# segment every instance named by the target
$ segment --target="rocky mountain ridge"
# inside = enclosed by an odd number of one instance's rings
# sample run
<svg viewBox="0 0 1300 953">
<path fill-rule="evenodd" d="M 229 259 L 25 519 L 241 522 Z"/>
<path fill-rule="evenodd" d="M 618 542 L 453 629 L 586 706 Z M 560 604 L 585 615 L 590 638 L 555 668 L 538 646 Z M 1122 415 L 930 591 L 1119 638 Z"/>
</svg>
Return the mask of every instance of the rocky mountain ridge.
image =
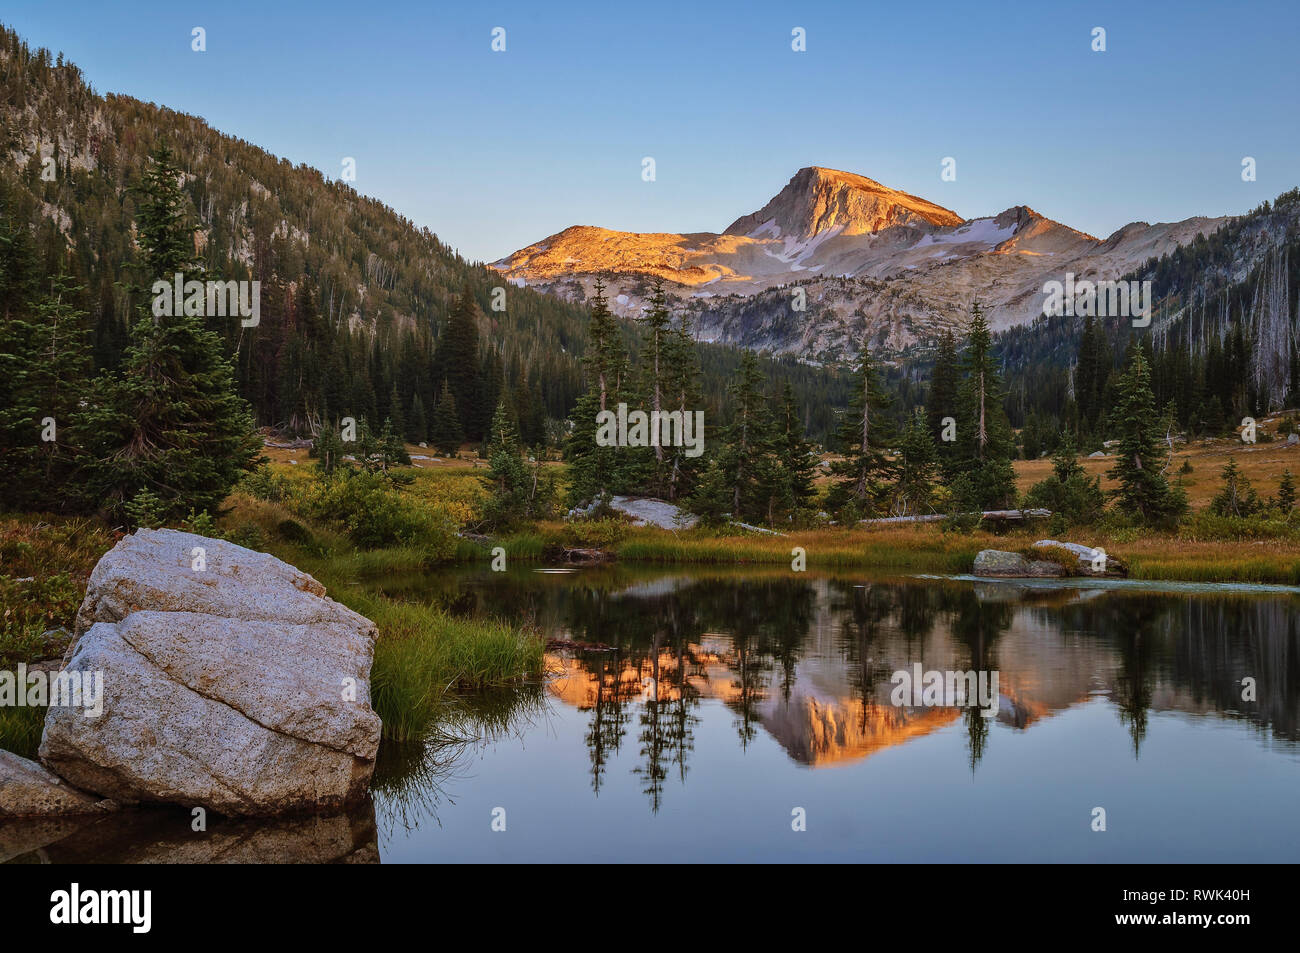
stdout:
<svg viewBox="0 0 1300 953">
<path fill-rule="evenodd" d="M 491 265 L 512 282 L 580 302 L 589 298 L 598 277 L 606 279 L 613 309 L 629 318 L 640 314 L 654 279 L 663 279 L 674 307 L 692 317 L 702 338 L 821 362 L 850 358 L 866 340 L 892 352 L 935 337 L 943 328 L 963 326 L 971 301 L 978 296 L 995 330 L 1025 324 L 1042 313 L 1044 283 L 1072 272 L 1078 280 L 1114 279 L 1215 229 L 1228 219 L 1196 217 L 1177 223 L 1130 223 L 1102 240 L 1047 218 L 1027 206 L 1015 206 L 996 215 L 966 219 L 951 210 L 852 173 L 812 166 L 798 171 L 773 199 L 756 212 L 736 218 L 722 233 L 634 233 L 577 225 L 507 256 Z"/>
</svg>

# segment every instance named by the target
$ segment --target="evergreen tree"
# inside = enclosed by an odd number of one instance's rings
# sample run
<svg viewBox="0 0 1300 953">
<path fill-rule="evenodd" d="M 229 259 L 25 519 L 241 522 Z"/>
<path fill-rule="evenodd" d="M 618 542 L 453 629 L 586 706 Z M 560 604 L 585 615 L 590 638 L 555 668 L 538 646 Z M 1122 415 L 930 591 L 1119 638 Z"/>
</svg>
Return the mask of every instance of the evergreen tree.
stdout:
<svg viewBox="0 0 1300 953">
<path fill-rule="evenodd" d="M 222 350 L 221 339 L 199 316 L 187 315 L 181 301 L 173 301 L 172 316 L 153 316 L 149 304 L 153 295 L 145 293 L 143 312 L 136 322 L 120 376 L 101 390 L 95 401 L 103 403 L 90 486 L 108 511 L 116 513 L 142 490 L 158 497 L 165 518 L 179 518 L 191 510 L 212 512 L 241 476 L 255 465 L 260 447 L 248 404 L 238 394 L 233 369 Z M 193 225 L 188 218 L 186 200 L 179 183 L 180 172 L 165 146 L 156 150 L 141 184 L 138 219 L 141 273 L 146 289 L 156 280 L 171 282 L 177 272 L 185 278 L 201 277 L 202 270 L 194 258 Z"/>
<path fill-rule="evenodd" d="M 485 482 L 490 495 L 485 507 L 485 522 L 489 528 L 500 531 L 526 521 L 541 519 L 549 515 L 554 503 L 555 487 L 549 475 L 545 474 L 540 463 L 523 460 L 517 431 L 506 401 L 502 399 L 494 413 L 485 449 L 488 455 L 489 467 Z"/>
<path fill-rule="evenodd" d="M 411 460 L 400 437 L 393 427 L 391 419 L 386 418 L 379 433 L 375 434 L 364 418 L 357 422 L 355 455 L 365 473 L 380 473 L 395 483 L 410 482 L 410 474 L 398 474 L 393 468 L 400 465 L 410 466 Z"/>
<path fill-rule="evenodd" d="M 434 409 L 433 421 L 430 433 L 430 441 L 439 453 L 445 456 L 455 456 L 464 438 L 455 404 L 455 399 L 450 389 L 448 382 L 444 380 L 441 396 Z"/>
<path fill-rule="evenodd" d="M 783 478 L 782 495 L 782 506 L 788 512 L 795 512 L 807 506 L 814 493 L 814 479 L 815 461 L 811 447 L 805 438 L 804 428 L 792 385 L 788 380 L 784 382 L 776 419 L 776 447 Z"/>
<path fill-rule="evenodd" d="M 933 501 L 936 478 L 937 461 L 934 444 L 931 437 L 926 414 L 918 409 L 908 421 L 900 443 L 898 465 L 898 478 L 893 491 L 893 503 L 890 509 L 891 515 L 900 516 L 922 515 L 933 512 Z"/>
<path fill-rule="evenodd" d="M 968 345 L 963 360 L 964 379 L 959 393 L 954 468 L 956 475 L 951 484 L 954 499 L 959 507 L 975 510 L 1000 508 L 1013 505 L 1016 495 L 1012 459 L 1015 454 L 1014 437 L 1003 406 L 1005 396 L 992 350 L 991 334 L 977 300 L 972 306 Z"/>
<path fill-rule="evenodd" d="M 1222 472 L 1223 487 L 1209 505 L 1209 512 L 1221 516 L 1248 517 L 1259 511 L 1262 505 L 1248 478 L 1242 473 L 1234 458 L 1230 457 Z"/>
<path fill-rule="evenodd" d="M 65 275 L 50 279 L 50 290 L 36 301 L 30 317 L 21 308 L 0 319 L 0 368 L 5 374 L 6 399 L 0 406 L 0 471 L 10 504 L 34 509 L 73 510 L 85 502 L 78 490 L 76 472 L 85 462 L 84 445 L 96 419 L 93 407 L 83 409 L 83 402 L 90 392 L 92 363 L 91 350 L 82 312 L 72 303 L 79 291 Z"/>
<path fill-rule="evenodd" d="M 724 432 L 717 460 L 725 479 L 733 518 L 743 520 L 770 520 L 775 506 L 774 500 L 780 497 L 780 474 L 773 454 L 775 437 L 773 420 L 763 389 L 765 380 L 753 352 L 747 350 L 742 356 L 740 368 L 730 390 L 731 404 L 731 420 Z"/>
<path fill-rule="evenodd" d="M 338 425 L 327 423 L 321 427 L 313 440 L 311 455 L 317 458 L 316 467 L 317 471 L 324 477 L 331 477 L 341 464 L 344 453 L 344 449 Z"/>
<path fill-rule="evenodd" d="M 571 416 L 572 425 L 565 447 L 565 459 L 569 463 L 570 503 L 575 506 L 602 500 L 619 490 L 620 448 L 597 446 L 597 416 L 606 410 L 614 411 L 621 397 L 626 358 L 617 321 L 608 308 L 603 281 L 598 279 L 595 286 L 584 362 L 586 369 L 588 389 L 579 399 Z"/>
<path fill-rule="evenodd" d="M 1284 514 L 1289 515 L 1294 508 L 1296 499 L 1296 486 L 1290 470 L 1285 469 L 1281 478 L 1277 500 L 1278 507 Z"/>
<path fill-rule="evenodd" d="M 1104 507 L 1105 497 L 1100 485 L 1100 478 L 1090 479 L 1076 458 L 1076 447 L 1068 430 L 1063 433 L 1052 460 L 1053 474 L 1033 486 L 1026 494 L 1024 505 L 1029 508 L 1044 508 L 1052 511 L 1052 532 L 1061 532 L 1073 525 L 1090 524 L 1100 516 Z"/>
<path fill-rule="evenodd" d="M 640 362 L 641 368 L 634 393 L 627 396 L 636 400 L 639 408 L 651 415 L 652 427 L 656 412 L 666 411 L 669 403 L 668 388 L 668 353 L 672 319 L 666 303 L 666 297 L 661 280 L 655 279 L 649 298 L 649 306 L 638 320 L 642 331 Z M 662 440 L 655 440 L 655 446 L 643 448 L 629 448 L 624 456 L 627 461 L 623 482 L 651 496 L 664 497 L 669 495 L 669 478 L 671 471 L 668 461 L 669 449 L 662 446 Z"/>
<path fill-rule="evenodd" d="M 429 430 L 423 400 L 418 392 L 412 397 L 412 406 L 410 418 L 406 428 L 406 435 L 409 442 L 418 444 L 427 441 Z"/>
<path fill-rule="evenodd" d="M 1186 508 L 1186 500 L 1179 489 L 1171 486 L 1158 468 L 1160 457 L 1160 428 L 1146 359 L 1141 349 L 1133 348 L 1130 353 L 1128 368 L 1119 380 L 1117 401 L 1113 411 L 1110 426 L 1119 441 L 1116 460 L 1108 475 L 1121 484 L 1115 492 L 1120 510 L 1143 523 L 1153 524 L 1175 520 Z"/>
<path fill-rule="evenodd" d="M 684 420 L 702 407 L 700 360 L 690 327 L 687 314 L 683 313 L 675 330 L 668 336 L 664 346 L 664 362 L 667 367 L 664 385 L 668 410 L 680 412 Z M 690 492 L 695 480 L 701 458 L 688 456 L 689 448 L 685 446 L 667 447 L 666 499 L 674 501 Z M 698 439 L 704 440 L 705 433 L 698 433 Z"/>
<path fill-rule="evenodd" d="M 895 468 L 886 451 L 893 434 L 886 411 L 889 401 L 880 383 L 876 366 L 868 348 L 864 344 L 855 367 L 853 395 L 838 432 L 838 437 L 843 459 L 832 463 L 831 474 L 839 479 L 828 496 L 828 505 L 849 521 L 873 516 L 882 501 Z"/>
<path fill-rule="evenodd" d="M 937 458 L 946 478 L 951 479 L 955 474 L 955 443 L 943 440 L 944 418 L 956 418 L 958 413 L 958 398 L 961 381 L 960 369 L 955 340 L 950 330 L 945 330 L 941 335 L 926 406 L 926 412 L 929 432 L 936 449 Z"/>
<path fill-rule="evenodd" d="M 389 421 L 393 432 L 399 440 L 405 438 L 406 428 L 405 415 L 403 411 L 402 401 L 397 387 L 395 383 L 389 396 Z"/>
<path fill-rule="evenodd" d="M 470 287 L 466 284 L 450 312 L 435 353 L 435 375 L 447 382 L 455 399 L 461 430 L 471 440 L 480 440 L 484 432 L 481 406 L 479 339 L 477 321 L 478 309 Z"/>
</svg>

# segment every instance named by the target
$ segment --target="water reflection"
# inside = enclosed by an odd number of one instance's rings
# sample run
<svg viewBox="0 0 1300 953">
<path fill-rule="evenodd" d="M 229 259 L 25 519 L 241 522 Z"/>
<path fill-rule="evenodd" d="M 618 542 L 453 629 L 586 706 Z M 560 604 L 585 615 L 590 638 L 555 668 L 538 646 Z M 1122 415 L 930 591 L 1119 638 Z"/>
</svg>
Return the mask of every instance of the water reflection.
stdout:
<svg viewBox="0 0 1300 953">
<path fill-rule="evenodd" d="M 208 815 L 205 831 L 195 831 L 189 810 L 149 807 L 91 816 L 43 819 L 16 819 L 0 823 L 0 863 L 198 863 L 379 863 L 374 806 L 367 802 L 348 812 L 334 815 L 239 819 Z"/>
<path fill-rule="evenodd" d="M 1021 732 L 1069 708 L 1106 698 L 1130 737 L 1133 758 L 1140 758 L 1152 712 L 1174 712 L 1249 722 L 1276 745 L 1296 746 L 1300 678 L 1295 595 L 1206 595 L 1022 587 L 1014 584 L 905 580 L 875 581 L 769 573 L 644 575 L 606 568 L 565 577 L 493 574 L 457 581 L 454 598 L 443 603 L 463 613 L 484 612 L 534 620 L 549 636 L 611 646 L 609 651 L 560 652 L 547 657 L 551 673 L 544 690 L 554 701 L 586 714 L 590 788 L 600 796 L 611 764 L 626 747 L 637 754 L 632 773 L 652 811 L 660 811 L 669 777 L 686 784 L 705 701 L 719 703 L 730 715 L 736 744 L 747 749 L 761 733 L 775 740 L 791 760 L 812 769 L 852 763 L 963 721 L 970 771 L 976 772 L 989 747 L 991 722 L 975 707 L 897 706 L 890 699 L 892 673 L 919 663 L 928 671 L 998 671 L 1001 691 L 995 722 Z M 1255 679 L 1257 701 L 1243 700 L 1243 677 Z"/>
</svg>

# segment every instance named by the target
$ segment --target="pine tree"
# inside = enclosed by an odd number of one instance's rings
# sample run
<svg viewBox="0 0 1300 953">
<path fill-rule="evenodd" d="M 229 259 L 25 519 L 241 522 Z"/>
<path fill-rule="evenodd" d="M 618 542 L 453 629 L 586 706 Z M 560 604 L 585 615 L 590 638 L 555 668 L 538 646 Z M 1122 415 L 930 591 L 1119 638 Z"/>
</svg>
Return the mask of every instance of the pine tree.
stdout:
<svg viewBox="0 0 1300 953">
<path fill-rule="evenodd" d="M 898 478 L 893 490 L 893 504 L 890 509 L 891 515 L 898 516 L 922 515 L 932 512 L 937 466 L 936 453 L 925 413 L 918 409 L 908 421 L 900 443 L 898 466 Z"/>
<path fill-rule="evenodd" d="M 672 319 L 666 303 L 666 297 L 661 280 L 655 279 L 649 298 L 649 306 L 638 320 L 642 334 L 640 359 L 641 371 L 637 379 L 635 397 L 641 410 L 651 414 L 651 421 L 658 419 L 656 413 L 667 409 L 668 366 L 667 361 Z M 649 496 L 662 497 L 669 495 L 668 479 L 671 472 L 667 460 L 669 452 L 657 439 L 654 447 L 630 448 L 624 455 L 627 461 L 623 483 L 636 486 Z"/>
<path fill-rule="evenodd" d="M 1062 435 L 1052 459 L 1053 474 L 1031 487 L 1026 494 L 1024 505 L 1030 508 L 1044 508 L 1052 511 L 1051 532 L 1062 532 L 1074 525 L 1088 525 L 1101 515 L 1106 500 L 1098 478 L 1090 479 L 1076 458 L 1076 448 L 1070 433 L 1067 429 Z"/>
<path fill-rule="evenodd" d="M 664 386 L 668 410 L 682 413 L 684 420 L 701 408 L 701 373 L 699 356 L 687 316 L 684 312 L 680 317 L 677 328 L 668 336 L 664 348 L 664 362 L 667 367 Z M 690 448 L 683 446 L 675 446 L 667 449 L 666 498 L 676 500 L 690 493 L 695 481 L 702 457 L 688 455 Z M 705 434 L 700 432 L 697 439 L 704 440 Z"/>
<path fill-rule="evenodd" d="M 1230 456 L 1222 471 L 1223 487 L 1209 505 L 1209 511 L 1220 516 L 1249 517 L 1261 509 L 1261 503 L 1248 478 L 1242 473 L 1234 458 Z"/>
<path fill-rule="evenodd" d="M 506 401 L 502 399 L 493 415 L 485 448 L 490 463 L 485 483 L 490 495 L 485 507 L 485 522 L 489 528 L 500 531 L 526 521 L 540 519 L 549 515 L 555 498 L 555 486 L 549 475 L 545 474 L 540 463 L 523 460 L 517 431 Z"/>
<path fill-rule="evenodd" d="M 1143 523 L 1154 524 L 1176 519 L 1186 508 L 1186 502 L 1180 490 L 1172 487 L 1157 468 L 1162 455 L 1159 444 L 1161 433 L 1146 359 L 1141 349 L 1132 348 L 1126 371 L 1119 380 L 1117 400 L 1113 410 L 1110 426 L 1119 441 L 1116 462 L 1107 474 L 1121 484 L 1115 492 L 1119 509 Z"/>
<path fill-rule="evenodd" d="M 435 353 L 435 374 L 449 384 L 459 416 L 461 431 L 471 440 L 481 439 L 483 435 L 481 402 L 479 340 L 477 321 L 478 309 L 470 287 L 466 284 L 450 312 Z"/>
<path fill-rule="evenodd" d="M 389 420 L 394 434 L 401 438 L 405 438 L 406 428 L 405 415 L 400 394 L 395 383 L 389 396 Z"/>
<path fill-rule="evenodd" d="M 418 392 L 413 395 L 410 419 L 406 428 L 406 434 L 408 441 L 418 444 L 427 441 L 429 430 L 423 400 Z"/>
<path fill-rule="evenodd" d="M 945 330 L 941 336 L 932 376 L 926 407 L 927 422 L 932 441 L 937 449 L 937 458 L 945 476 L 950 479 L 956 475 L 954 471 L 955 458 L 953 442 L 943 440 L 945 418 L 956 418 L 958 411 L 958 398 L 961 379 L 959 362 L 955 342 L 951 331 Z"/>
<path fill-rule="evenodd" d="M 770 519 L 774 496 L 779 497 L 779 476 L 773 455 L 775 432 L 770 410 L 763 389 L 765 379 L 758 367 L 757 356 L 751 351 L 745 351 L 738 371 L 729 392 L 731 400 L 731 420 L 722 437 L 722 445 L 717 458 L 728 487 L 732 516 L 736 519 Z"/>
<path fill-rule="evenodd" d="M 165 518 L 179 518 L 191 510 L 211 512 L 225 497 L 243 473 L 253 469 L 260 447 L 249 406 L 239 395 L 232 366 L 223 352 L 220 335 L 206 328 L 201 317 L 186 315 L 180 302 L 173 302 L 173 317 L 152 315 L 149 305 L 152 296 L 145 293 L 141 317 L 136 321 L 120 375 L 97 396 L 105 412 L 97 436 L 90 486 L 109 512 L 120 512 L 123 505 L 144 490 L 159 498 Z M 147 289 L 155 279 L 171 282 L 175 273 L 189 279 L 203 275 L 194 257 L 193 233 L 197 227 L 189 221 L 185 197 L 179 185 L 180 172 L 165 146 L 155 150 L 140 187 L 138 226 L 141 251 L 140 271 Z"/>
<path fill-rule="evenodd" d="M 886 412 L 889 400 L 880 383 L 876 366 L 868 348 L 864 344 L 854 371 L 854 391 L 838 432 L 838 437 L 843 459 L 832 463 L 831 474 L 840 478 L 828 496 L 828 505 L 849 521 L 872 516 L 882 502 L 895 469 L 886 452 L 894 435 Z"/>
<path fill-rule="evenodd" d="M 776 447 L 783 477 L 782 504 L 786 511 L 793 512 L 804 508 L 812 498 L 814 491 L 813 480 L 815 465 L 811 447 L 805 438 L 804 428 L 792 385 L 787 379 L 784 383 L 776 420 Z"/>
<path fill-rule="evenodd" d="M 450 389 L 448 382 L 444 380 L 441 396 L 434 409 L 433 421 L 430 433 L 430 441 L 439 453 L 448 456 L 455 456 L 464 438 L 455 404 L 455 399 Z"/>
<path fill-rule="evenodd" d="M 1289 515 L 1294 508 L 1296 499 L 1296 486 L 1290 470 L 1285 469 L 1281 478 L 1277 500 L 1278 507 L 1284 514 Z"/>
<path fill-rule="evenodd" d="M 84 446 L 98 418 L 86 398 L 90 395 L 92 360 L 84 313 L 73 303 L 80 290 L 64 275 L 49 281 L 49 291 L 35 302 L 30 320 L 22 309 L 3 320 L 0 342 L 7 398 L 0 406 L 0 472 L 11 504 L 35 509 L 76 510 L 86 501 L 78 491 L 77 470 L 86 464 Z"/>
<path fill-rule="evenodd" d="M 316 459 L 316 469 L 324 477 L 331 477 L 342 463 L 344 449 L 338 425 L 327 423 L 322 426 L 313 439 L 311 453 Z"/>
<path fill-rule="evenodd" d="M 977 300 L 972 306 L 968 345 L 963 360 L 964 378 L 958 398 L 957 433 L 953 471 L 956 475 L 951 484 L 954 500 L 962 508 L 978 510 L 1006 507 L 1014 503 L 1016 492 L 1011 461 L 1015 454 L 1014 437 L 1003 406 L 1005 396 L 992 350 L 991 334 Z"/>
<path fill-rule="evenodd" d="M 597 446 L 597 415 L 607 410 L 613 411 L 621 398 L 626 359 L 619 326 L 608 308 L 603 281 L 598 279 L 595 286 L 584 361 L 587 379 L 587 390 L 579 399 L 570 418 L 572 426 L 565 444 L 565 458 L 568 463 L 570 504 L 577 506 L 593 501 L 601 501 L 619 490 L 620 448 Z"/>
</svg>

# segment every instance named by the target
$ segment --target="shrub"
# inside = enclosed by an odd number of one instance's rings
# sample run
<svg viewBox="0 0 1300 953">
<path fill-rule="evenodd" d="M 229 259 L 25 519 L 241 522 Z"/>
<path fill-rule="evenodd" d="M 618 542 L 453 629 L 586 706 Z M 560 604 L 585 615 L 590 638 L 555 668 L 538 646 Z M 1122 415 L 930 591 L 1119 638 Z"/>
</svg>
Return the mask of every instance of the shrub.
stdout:
<svg viewBox="0 0 1300 953">
<path fill-rule="evenodd" d="M 1103 511 L 1105 500 L 1099 478 L 1090 479 L 1075 458 L 1073 443 L 1066 435 L 1053 458 L 1053 474 L 1030 488 L 1025 497 L 1024 506 L 1031 508 L 1043 508 L 1051 510 L 1053 514 L 1050 526 L 1051 532 L 1060 533 L 1072 525 L 1091 524 Z"/>
<path fill-rule="evenodd" d="M 168 508 L 161 498 L 148 489 L 139 489 L 134 497 L 123 505 L 123 512 L 130 526 L 138 528 L 156 528 L 162 525 L 166 520 Z"/>
<path fill-rule="evenodd" d="M 623 540 L 628 534 L 629 527 L 623 520 L 612 517 L 607 518 L 575 520 L 570 522 L 565 529 L 565 540 L 570 546 L 603 548 L 608 548 Z"/>
<path fill-rule="evenodd" d="M 296 520 L 290 519 L 284 519 L 277 524 L 278 535 L 285 541 L 301 545 L 311 545 L 315 539 L 309 530 Z"/>
<path fill-rule="evenodd" d="M 289 499 L 291 492 L 291 486 L 288 480 L 273 471 L 269 464 L 265 463 L 246 474 L 238 488 L 258 499 L 271 502 L 283 502 Z"/>
<path fill-rule="evenodd" d="M 216 535 L 215 521 L 210 513 L 204 512 L 197 513 L 191 509 L 188 515 L 183 521 L 181 525 L 184 530 L 198 535 L 211 537 Z"/>
<path fill-rule="evenodd" d="M 397 488 L 380 473 L 345 471 L 332 477 L 315 480 L 305 490 L 299 501 L 307 516 L 340 525 L 355 544 L 367 548 L 401 545 L 418 546 L 431 551 L 435 559 L 449 559 L 455 553 L 457 525 L 448 515 Z"/>
</svg>

